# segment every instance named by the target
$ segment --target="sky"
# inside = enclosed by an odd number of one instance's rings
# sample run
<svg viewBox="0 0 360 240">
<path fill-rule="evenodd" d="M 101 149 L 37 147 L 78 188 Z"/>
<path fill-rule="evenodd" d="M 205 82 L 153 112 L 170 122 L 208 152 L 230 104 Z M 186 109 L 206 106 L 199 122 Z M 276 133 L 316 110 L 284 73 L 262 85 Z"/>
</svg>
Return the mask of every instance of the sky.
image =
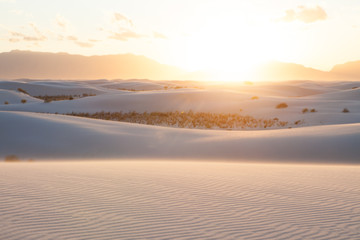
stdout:
<svg viewBox="0 0 360 240">
<path fill-rule="evenodd" d="M 86 55 L 97 55 L 131 53 L 146 56 L 162 63 L 177 66 L 189 71 L 206 70 L 239 74 L 261 63 L 271 60 L 296 63 L 322 70 L 329 70 L 336 64 L 360 60 L 360 0 L 324 0 L 320 1 L 304 0 L 250 0 L 102 0 L 96 1 L 86 0 L 0 0 L 0 52 L 7 52 L 15 49 L 48 52 L 63 52 Z"/>
</svg>

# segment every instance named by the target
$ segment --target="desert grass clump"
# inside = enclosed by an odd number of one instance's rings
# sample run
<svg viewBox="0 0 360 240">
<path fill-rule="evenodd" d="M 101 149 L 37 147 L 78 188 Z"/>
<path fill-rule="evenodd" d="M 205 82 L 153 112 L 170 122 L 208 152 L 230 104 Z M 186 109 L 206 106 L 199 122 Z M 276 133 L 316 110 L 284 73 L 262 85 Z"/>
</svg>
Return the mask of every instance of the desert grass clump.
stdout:
<svg viewBox="0 0 360 240">
<path fill-rule="evenodd" d="M 307 113 L 308 112 L 309 112 L 308 108 L 304 108 L 302 111 L 303 114 Z"/>
<path fill-rule="evenodd" d="M 349 113 L 350 111 L 346 108 L 344 108 L 342 112 L 345 113 Z"/>
<path fill-rule="evenodd" d="M 5 106 L 6 105 L 10 103 L 7 101 L 4 102 Z"/>
<path fill-rule="evenodd" d="M 26 99 L 22 99 L 21 102 L 22 103 L 24 104 L 28 101 Z"/>
<path fill-rule="evenodd" d="M 285 103 L 281 103 L 277 105 L 276 108 L 279 109 L 286 108 L 289 106 Z"/>
<path fill-rule="evenodd" d="M 258 96 L 254 96 L 250 99 L 252 100 L 256 100 L 260 98 Z"/>
<path fill-rule="evenodd" d="M 312 113 L 318 112 L 316 110 L 316 109 L 314 109 L 314 108 L 309 111 Z"/>
<path fill-rule="evenodd" d="M 301 123 L 303 121 L 300 120 L 298 120 L 293 123 L 296 125 L 297 125 Z"/>
<path fill-rule="evenodd" d="M 16 89 L 20 92 L 24 93 L 25 94 L 29 95 L 29 93 L 23 89 L 21 88 Z"/>
<path fill-rule="evenodd" d="M 18 162 L 21 160 L 15 155 L 9 155 L 5 156 L 5 162 Z"/>
</svg>

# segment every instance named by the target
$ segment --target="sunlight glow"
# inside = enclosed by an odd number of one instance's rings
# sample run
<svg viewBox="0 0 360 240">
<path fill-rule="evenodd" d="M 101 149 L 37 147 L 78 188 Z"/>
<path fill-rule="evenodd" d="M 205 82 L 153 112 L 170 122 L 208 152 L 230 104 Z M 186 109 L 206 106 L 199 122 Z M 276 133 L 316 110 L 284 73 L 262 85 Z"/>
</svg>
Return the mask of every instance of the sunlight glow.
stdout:
<svg viewBox="0 0 360 240">
<path fill-rule="evenodd" d="M 183 67 L 191 72 L 200 69 L 211 73 L 216 80 L 227 81 L 234 81 L 247 79 L 256 66 L 271 60 L 288 59 L 287 53 L 290 45 L 287 39 L 286 32 L 282 29 L 270 23 L 266 22 L 251 25 L 247 24 L 241 24 L 240 19 L 232 19 L 224 18 L 221 20 L 217 19 L 216 22 L 211 22 L 196 32 L 186 38 L 187 55 Z"/>
</svg>

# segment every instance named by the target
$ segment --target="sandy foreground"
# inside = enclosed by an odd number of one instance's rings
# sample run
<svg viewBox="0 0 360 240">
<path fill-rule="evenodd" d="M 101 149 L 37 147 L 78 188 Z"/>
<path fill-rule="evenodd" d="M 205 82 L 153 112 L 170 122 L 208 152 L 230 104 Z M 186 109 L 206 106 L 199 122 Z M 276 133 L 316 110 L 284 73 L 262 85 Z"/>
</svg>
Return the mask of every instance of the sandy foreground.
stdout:
<svg viewBox="0 0 360 240">
<path fill-rule="evenodd" d="M 0 239 L 360 239 L 360 166 L 322 165 L 253 164 L 216 162 L 168 161 L 85 161 L 0 163 Z"/>
</svg>

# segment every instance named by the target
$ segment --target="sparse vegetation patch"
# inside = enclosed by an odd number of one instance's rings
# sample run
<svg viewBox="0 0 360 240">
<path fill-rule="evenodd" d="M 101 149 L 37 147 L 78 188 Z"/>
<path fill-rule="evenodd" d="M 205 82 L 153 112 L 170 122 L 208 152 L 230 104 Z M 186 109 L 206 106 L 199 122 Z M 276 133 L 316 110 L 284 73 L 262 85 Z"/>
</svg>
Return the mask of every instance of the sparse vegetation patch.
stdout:
<svg viewBox="0 0 360 240">
<path fill-rule="evenodd" d="M 119 112 L 108 112 L 86 113 L 69 113 L 68 115 L 91 118 L 135 123 L 152 125 L 165 126 L 184 128 L 214 129 L 246 129 L 261 128 L 284 127 L 289 123 L 283 121 L 279 121 L 277 118 L 271 119 L 257 119 L 251 116 L 246 116 L 238 114 L 230 114 L 195 112 L 190 111 L 186 112 L 162 112 L 140 113 L 132 111 L 132 112 L 125 113 Z"/>
<path fill-rule="evenodd" d="M 296 125 L 298 125 L 303 122 L 300 120 L 298 120 L 293 123 Z"/>
<path fill-rule="evenodd" d="M 342 112 L 345 113 L 349 113 L 350 111 L 346 108 L 344 108 Z"/>
<path fill-rule="evenodd" d="M 24 93 L 25 94 L 29 95 L 29 93 L 23 89 L 21 88 L 16 89 L 20 92 Z"/>
<path fill-rule="evenodd" d="M 51 96 L 47 95 L 41 96 L 34 96 L 34 97 L 39 99 L 44 100 L 45 103 L 48 103 L 52 101 L 72 100 L 78 98 L 93 96 L 96 96 L 96 94 L 87 94 L 85 93 L 81 95 L 57 95 Z"/>
<path fill-rule="evenodd" d="M 286 108 L 289 106 L 285 103 L 281 103 L 277 105 L 276 108 L 279 109 Z"/>
<path fill-rule="evenodd" d="M 18 162 L 21 160 L 15 155 L 9 155 L 5 156 L 5 162 Z"/>
</svg>

